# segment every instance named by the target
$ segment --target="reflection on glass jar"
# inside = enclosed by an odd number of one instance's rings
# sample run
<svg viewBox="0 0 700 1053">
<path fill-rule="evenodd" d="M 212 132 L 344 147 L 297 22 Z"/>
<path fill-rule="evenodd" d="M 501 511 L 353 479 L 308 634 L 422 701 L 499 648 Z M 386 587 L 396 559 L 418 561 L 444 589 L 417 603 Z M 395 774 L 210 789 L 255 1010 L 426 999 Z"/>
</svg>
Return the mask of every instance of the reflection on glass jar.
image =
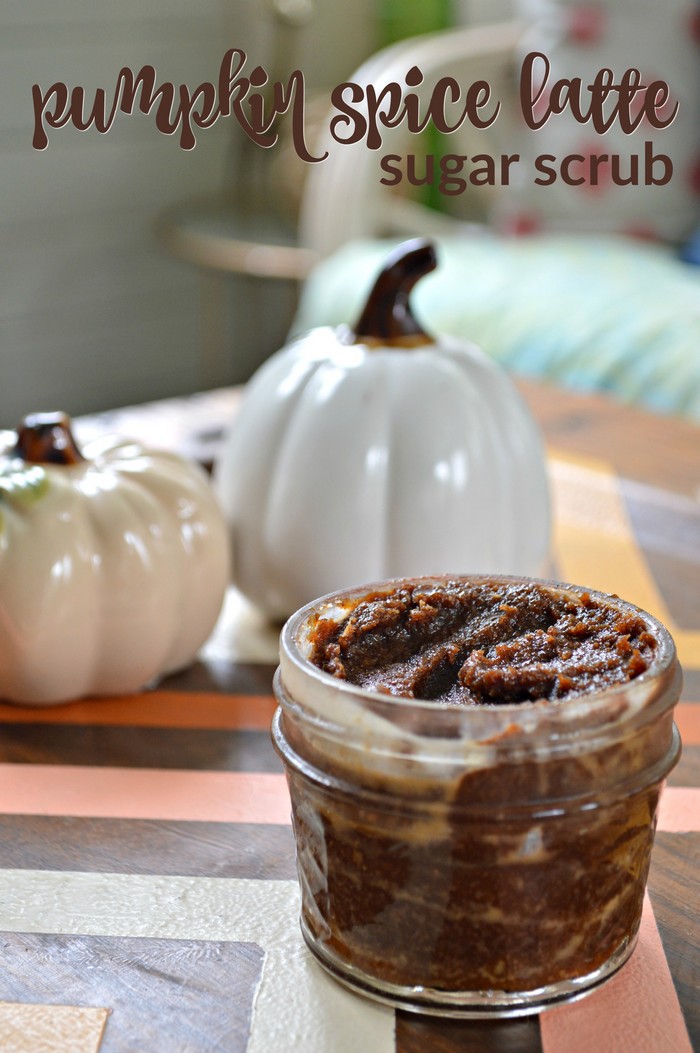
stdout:
<svg viewBox="0 0 700 1053">
<path fill-rule="evenodd" d="M 642 618 L 655 646 L 649 666 L 633 679 L 558 701 L 473 705 L 443 704 L 372 691 L 326 673 L 310 660 L 320 618 L 344 621 L 368 588 L 335 595 L 302 609 L 284 627 L 275 691 L 280 705 L 273 724 L 273 739 L 285 765 L 290 788 L 302 903 L 302 930 L 309 947 L 324 966 L 346 984 L 388 1003 L 448 1015 L 518 1015 L 585 993 L 614 973 L 630 955 L 638 932 L 661 783 L 678 758 L 680 743 L 671 713 L 680 691 L 681 676 L 671 637 L 658 621 L 615 598 L 591 595 L 616 611 Z M 546 583 L 543 589 L 576 599 L 585 591 Z M 397 589 L 394 582 L 373 587 L 372 596 Z M 421 579 L 421 588 L 444 581 Z M 488 578 L 495 585 L 514 580 Z"/>
</svg>

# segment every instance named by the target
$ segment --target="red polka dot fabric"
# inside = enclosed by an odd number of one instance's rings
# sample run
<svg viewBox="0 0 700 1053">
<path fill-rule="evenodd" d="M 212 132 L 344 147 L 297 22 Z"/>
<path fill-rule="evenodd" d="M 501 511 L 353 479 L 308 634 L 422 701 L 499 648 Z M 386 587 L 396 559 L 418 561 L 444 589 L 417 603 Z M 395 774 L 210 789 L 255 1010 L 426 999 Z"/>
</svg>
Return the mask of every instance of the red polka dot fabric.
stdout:
<svg viewBox="0 0 700 1053">
<path fill-rule="evenodd" d="M 684 239 L 700 220 L 700 0 L 590 0 L 517 0 L 530 28 L 524 39 L 521 56 L 540 51 L 550 64 L 537 60 L 527 90 L 537 128 L 519 120 L 507 148 L 519 152 L 519 179 L 500 191 L 495 226 L 510 233 L 555 230 L 568 231 L 643 232 L 643 237 L 675 242 Z M 588 112 L 592 106 L 612 126 L 598 130 Z M 587 121 L 577 120 L 571 111 L 577 107 Z M 624 113 L 635 128 L 623 127 Z M 589 88 L 598 82 L 598 98 Z"/>
</svg>

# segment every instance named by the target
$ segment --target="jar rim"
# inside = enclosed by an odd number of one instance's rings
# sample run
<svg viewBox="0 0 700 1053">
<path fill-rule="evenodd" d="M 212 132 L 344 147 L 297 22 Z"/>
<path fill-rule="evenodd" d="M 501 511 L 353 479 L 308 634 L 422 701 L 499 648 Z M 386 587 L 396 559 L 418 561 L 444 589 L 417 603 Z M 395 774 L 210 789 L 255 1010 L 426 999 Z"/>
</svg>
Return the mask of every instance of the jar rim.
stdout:
<svg viewBox="0 0 700 1053">
<path fill-rule="evenodd" d="M 290 661 L 300 673 L 348 698 L 369 702 L 375 707 L 385 704 L 388 709 L 401 707 L 404 712 L 462 715 L 468 712 L 501 714 L 504 719 L 509 716 L 522 719 L 524 714 L 561 713 L 572 719 L 585 713 L 590 717 L 599 709 L 603 710 L 618 699 L 629 699 L 630 692 L 646 694 L 647 689 L 658 682 L 659 677 L 671 670 L 677 658 L 674 640 L 663 623 L 643 609 L 617 595 L 551 579 L 512 575 L 461 573 L 392 578 L 335 591 L 313 600 L 295 612 L 285 623 L 280 633 L 280 649 L 283 662 Z M 584 594 L 641 618 L 657 642 L 656 652 L 647 669 L 633 679 L 610 685 L 600 690 L 590 690 L 559 700 L 542 699 L 513 703 L 477 703 L 466 706 L 457 702 L 440 702 L 372 691 L 334 676 L 315 665 L 302 651 L 302 633 L 312 617 L 342 606 L 343 602 L 379 592 L 390 592 L 401 586 L 439 584 L 447 581 L 462 583 L 533 584 L 579 597 Z"/>
</svg>

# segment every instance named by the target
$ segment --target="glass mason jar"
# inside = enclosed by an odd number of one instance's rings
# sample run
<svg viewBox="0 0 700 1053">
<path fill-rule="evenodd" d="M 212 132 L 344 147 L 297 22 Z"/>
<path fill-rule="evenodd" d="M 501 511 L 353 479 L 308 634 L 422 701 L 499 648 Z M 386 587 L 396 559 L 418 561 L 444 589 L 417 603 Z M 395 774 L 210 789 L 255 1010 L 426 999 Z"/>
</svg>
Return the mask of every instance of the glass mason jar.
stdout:
<svg viewBox="0 0 700 1053">
<path fill-rule="evenodd" d="M 284 626 L 275 689 L 279 706 L 273 724 L 273 741 L 284 763 L 290 790 L 302 900 L 300 925 L 308 946 L 325 968 L 347 985 L 381 1001 L 404 1008 L 453 1016 L 512 1016 L 538 1012 L 548 1005 L 582 995 L 612 975 L 632 953 L 638 931 L 662 781 L 680 756 L 680 742 L 671 711 L 680 694 L 681 674 L 671 636 L 657 620 L 613 596 L 589 595 L 642 618 L 657 642 L 652 663 L 637 679 L 562 701 L 498 705 L 443 705 L 368 691 L 326 673 L 309 660 L 313 631 L 320 618 L 343 620 L 359 599 L 403 585 L 447 581 L 437 578 L 408 580 L 337 593 L 302 608 Z M 544 587 L 575 596 L 585 590 L 544 582 Z M 453 580 L 511 583 L 524 580 L 488 577 Z"/>
</svg>

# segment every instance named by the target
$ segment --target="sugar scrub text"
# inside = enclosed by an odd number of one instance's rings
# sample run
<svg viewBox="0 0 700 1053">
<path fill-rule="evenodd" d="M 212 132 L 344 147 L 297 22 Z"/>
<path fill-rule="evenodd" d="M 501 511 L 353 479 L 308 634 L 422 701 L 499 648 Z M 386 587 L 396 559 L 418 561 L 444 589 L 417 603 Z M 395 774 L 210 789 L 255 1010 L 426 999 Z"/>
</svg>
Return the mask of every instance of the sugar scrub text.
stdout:
<svg viewBox="0 0 700 1053">
<path fill-rule="evenodd" d="M 283 118 L 289 121 L 292 144 L 298 156 L 310 165 L 324 161 L 329 152 L 315 152 L 307 137 L 305 81 L 301 70 L 294 70 L 286 81 L 271 82 L 264 67 L 257 65 L 246 74 L 247 54 L 233 47 L 225 53 L 216 80 L 192 88 L 167 81 L 159 84 L 155 67 L 146 64 L 136 74 L 127 66 L 119 71 L 111 94 L 102 86 L 92 91 L 58 81 L 45 90 L 37 83 L 32 88 L 34 126 L 32 146 L 39 151 L 49 147 L 49 131 L 72 128 L 106 134 L 120 115 L 152 115 L 158 133 L 178 137 L 181 149 L 193 150 L 200 132 L 212 127 L 220 118 L 231 118 L 256 145 L 267 150 L 277 143 Z M 419 89 L 425 80 L 422 71 L 414 65 L 402 79 L 379 87 L 346 81 L 331 90 L 327 132 L 338 145 L 363 143 L 371 152 L 383 149 L 386 130 L 400 128 L 414 136 L 431 126 L 448 137 L 466 124 L 480 130 L 492 128 L 501 113 L 501 102 L 486 79 L 464 84 L 452 76 L 442 76 L 428 92 Z M 663 130 L 675 120 L 678 110 L 666 81 L 658 80 L 645 84 L 638 69 L 627 69 L 618 79 L 610 68 L 601 69 L 587 85 L 579 77 L 552 80 L 550 61 L 542 52 L 531 52 L 523 60 L 518 97 L 525 124 L 534 132 L 564 113 L 601 135 L 615 125 L 628 136 L 643 124 L 649 138 L 652 130 Z M 406 178 L 412 183 L 434 181 L 439 166 L 439 188 L 446 194 L 466 182 L 459 174 L 468 169 L 466 179 L 474 185 L 508 185 L 512 166 L 520 162 L 519 154 L 478 155 L 472 159 L 456 154 L 425 158 L 423 177 L 417 174 L 417 156 L 388 154 L 381 159 L 382 182 L 393 185 Z M 652 143 L 646 141 L 643 158 L 632 155 L 625 166 L 617 154 L 601 156 L 612 165 L 619 185 L 642 182 L 658 185 L 669 181 L 673 172 L 670 158 L 654 152 Z M 586 178 L 581 167 L 587 160 L 576 154 L 560 160 L 548 154 L 537 157 L 535 182 L 546 186 L 560 178 L 571 185 Z"/>
</svg>

